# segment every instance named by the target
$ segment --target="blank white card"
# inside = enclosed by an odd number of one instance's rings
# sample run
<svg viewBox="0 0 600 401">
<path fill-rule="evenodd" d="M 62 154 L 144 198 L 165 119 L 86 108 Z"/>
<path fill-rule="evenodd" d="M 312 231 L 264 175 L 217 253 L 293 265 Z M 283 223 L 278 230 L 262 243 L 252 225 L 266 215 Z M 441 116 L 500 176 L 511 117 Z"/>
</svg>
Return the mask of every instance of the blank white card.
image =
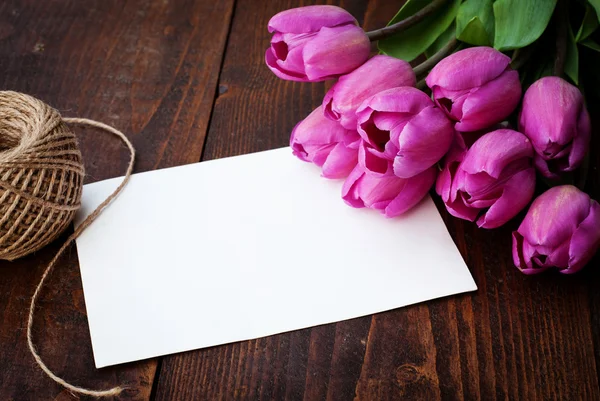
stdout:
<svg viewBox="0 0 600 401">
<path fill-rule="evenodd" d="M 255 338 L 366 315 L 453 294 L 476 290 L 476 286 L 430 197 L 410 212 L 398 218 L 388 219 L 374 211 L 349 207 L 340 199 L 342 182 L 323 179 L 315 166 L 297 160 L 288 148 L 274 150 L 137 174 L 133 176 L 123 192 L 76 241 L 96 367 L 101 367 L 173 353 Z M 82 208 L 75 220 L 78 225 L 122 180 L 117 178 L 83 186 Z"/>
</svg>

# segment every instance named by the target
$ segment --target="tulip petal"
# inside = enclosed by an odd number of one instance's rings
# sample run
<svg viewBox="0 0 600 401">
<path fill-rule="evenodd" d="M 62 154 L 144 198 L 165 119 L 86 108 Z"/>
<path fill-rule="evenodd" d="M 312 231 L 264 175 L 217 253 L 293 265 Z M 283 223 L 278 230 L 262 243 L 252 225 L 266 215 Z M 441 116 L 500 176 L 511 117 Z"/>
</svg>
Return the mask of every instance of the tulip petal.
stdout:
<svg viewBox="0 0 600 401">
<path fill-rule="evenodd" d="M 391 131 L 397 128 L 397 127 L 405 125 L 409 121 L 413 114 L 408 113 L 377 111 L 373 113 L 373 122 L 378 129 L 382 130 Z"/>
<path fill-rule="evenodd" d="M 322 28 L 312 40 L 306 44 L 303 51 L 304 67 L 306 74 L 311 82 L 328 79 L 351 71 L 358 67 L 368 59 L 370 52 L 370 41 L 362 29 L 354 25 L 347 25 L 333 28 Z"/>
<path fill-rule="evenodd" d="M 347 24 L 357 24 L 356 19 L 349 13 L 340 7 L 327 5 L 319 5 L 317 6 L 308 6 L 289 9 L 281 12 L 273 16 L 268 23 L 268 28 L 269 32 L 278 32 L 301 33 L 314 32 L 323 27 L 332 27 Z"/>
<path fill-rule="evenodd" d="M 441 196 L 444 202 L 450 201 L 450 193 L 452 186 L 452 182 L 456 174 L 459 164 L 464 158 L 467 149 L 461 134 L 457 132 L 455 132 L 454 140 L 448 152 L 444 158 L 442 171 L 439 174 L 436 183 L 436 193 Z"/>
<path fill-rule="evenodd" d="M 389 204 L 404 188 L 406 184 L 406 180 L 401 179 L 392 175 L 384 176 L 376 176 L 365 174 L 362 179 L 360 193 L 366 207 L 375 208 L 384 212 L 383 208 L 386 207 L 381 203 L 386 201 L 385 205 Z"/>
<path fill-rule="evenodd" d="M 552 179 L 557 179 L 558 175 L 550 170 L 548 163 L 544 158 L 537 153 L 535 153 L 534 158 L 534 164 L 536 168 L 541 175 L 547 178 Z"/>
<path fill-rule="evenodd" d="M 325 95 L 323 100 L 322 105 L 324 116 L 332 121 L 337 122 L 341 119 L 341 114 L 333 109 L 333 100 L 335 93 L 337 84 L 339 83 L 339 79 L 338 82 L 333 85 L 330 89 Z"/>
<path fill-rule="evenodd" d="M 589 213 L 585 219 L 581 222 L 574 232 L 570 243 L 568 268 L 560 271 L 567 274 L 576 272 L 583 268 L 591 259 L 600 246 L 600 205 L 594 200 L 590 200 L 590 204 Z"/>
<path fill-rule="evenodd" d="M 385 176 L 393 174 L 391 160 L 386 157 L 385 153 L 379 151 L 371 147 L 363 141 L 363 142 L 358 151 L 358 163 L 364 168 L 365 172 L 370 175 Z"/>
<path fill-rule="evenodd" d="M 438 86 L 451 90 L 460 90 L 478 87 L 498 77 L 510 64 L 510 58 L 498 51 L 490 47 L 471 47 L 457 52 L 445 58 L 436 65 L 429 74 L 426 79 L 427 85 L 431 88 Z"/>
<path fill-rule="evenodd" d="M 571 240 L 569 238 L 560 245 L 550 252 L 549 256 L 548 256 L 546 265 L 550 267 L 556 267 L 563 268 L 568 266 L 569 260 L 569 252 L 570 244 Z"/>
<path fill-rule="evenodd" d="M 588 112 L 584 104 L 582 106 L 577 125 L 577 135 L 574 137 L 570 154 L 568 160 L 569 167 L 564 171 L 571 171 L 580 166 L 588 149 L 591 137 L 591 124 Z"/>
<path fill-rule="evenodd" d="M 330 152 L 322 167 L 322 176 L 326 178 L 333 179 L 343 178 L 349 175 L 349 174 L 357 164 L 358 160 L 358 150 L 347 148 L 343 143 L 338 143 Z"/>
<path fill-rule="evenodd" d="M 346 130 L 338 124 L 323 117 L 322 108 L 319 106 L 308 116 L 294 127 L 290 139 L 290 144 L 294 155 L 304 161 L 310 162 L 323 167 L 322 175 L 328 178 L 341 178 L 346 176 L 357 163 L 358 145 L 360 137 L 356 131 Z"/>
<path fill-rule="evenodd" d="M 551 188 L 535 199 L 518 230 L 529 243 L 542 245 L 549 248 L 555 248 L 570 238 L 577 228 L 579 222 L 583 221 L 589 212 L 590 206 L 589 196 L 570 184 Z"/>
<path fill-rule="evenodd" d="M 349 205 L 356 208 L 364 208 L 365 205 L 359 194 L 358 190 L 358 186 L 360 186 L 361 181 L 365 175 L 362 166 L 357 165 L 350 173 L 344 182 L 342 189 L 342 199 Z"/>
<path fill-rule="evenodd" d="M 338 124 L 328 119 L 324 118 L 321 105 L 310 113 L 306 118 L 296 125 L 292 132 L 292 137 L 293 141 L 305 144 L 327 144 L 341 141 L 348 137 L 353 137 L 354 141 L 359 138 L 356 131 L 350 131 L 345 129 Z"/>
<path fill-rule="evenodd" d="M 415 206 L 424 198 L 435 181 L 437 173 L 437 169 L 432 167 L 415 176 L 407 179 L 403 188 L 400 192 L 387 206 L 384 211 L 384 215 L 387 217 L 393 217 L 398 216 L 406 212 Z"/>
<path fill-rule="evenodd" d="M 449 194 L 452 182 L 452 171 L 448 168 L 444 168 L 438 175 L 436 182 L 435 189 L 436 193 L 441 197 L 444 202 L 448 201 L 449 197 Z"/>
<path fill-rule="evenodd" d="M 321 168 L 326 161 L 329 155 L 336 145 L 335 143 L 331 143 L 327 144 L 323 144 L 310 146 L 304 146 L 309 156 L 308 157 L 309 161 L 313 162 L 313 163 Z"/>
<path fill-rule="evenodd" d="M 477 226 L 488 229 L 500 227 L 518 214 L 531 200 L 533 196 L 535 188 L 535 168 L 529 168 L 515 174 L 504 183 L 502 195 L 494 202 L 484 215 L 477 220 Z"/>
<path fill-rule="evenodd" d="M 413 117 L 404 127 L 399 135 L 398 152 L 394 160 L 394 172 L 396 176 L 403 178 L 409 178 L 424 171 L 439 161 L 449 149 L 454 137 L 454 130 L 450 122 L 442 111 L 433 107 L 429 107 L 424 109 L 418 114 Z"/>
<path fill-rule="evenodd" d="M 396 87 L 387 88 L 377 93 L 364 102 L 361 106 L 361 109 L 367 107 L 380 112 L 385 112 L 404 113 L 415 114 L 419 113 L 422 109 L 433 106 L 431 99 L 423 92 L 411 86 L 404 85 Z"/>
<path fill-rule="evenodd" d="M 531 246 L 519 232 L 515 231 L 512 233 L 513 237 L 513 243 L 512 247 L 513 261 L 515 265 L 522 273 L 530 275 L 544 272 L 550 266 L 534 266 L 531 260 L 532 256 L 535 252 L 535 248 Z"/>
<path fill-rule="evenodd" d="M 280 70 L 285 72 L 291 75 L 296 74 L 299 76 L 306 77 L 304 69 L 303 51 L 303 47 L 297 47 L 289 51 L 285 60 L 277 59 L 276 63 Z"/>
<path fill-rule="evenodd" d="M 479 209 L 472 208 L 466 205 L 462 193 L 458 192 L 454 194 L 455 195 L 451 194 L 451 199 L 445 203 L 446 208 L 451 215 L 458 218 L 465 220 L 471 221 L 475 221 L 479 213 Z"/>
<path fill-rule="evenodd" d="M 522 250 L 523 238 L 521 234 L 516 231 L 512 231 L 512 236 L 513 240 L 512 245 L 512 251 L 513 261 L 516 267 L 520 269 L 523 269 L 525 262 L 522 256 Z"/>
<path fill-rule="evenodd" d="M 323 101 L 323 106 L 326 117 L 339 122 L 347 129 L 356 129 L 357 121 L 356 112 L 361 103 L 372 96 L 386 89 L 403 86 L 414 86 L 416 82 L 415 76 L 410 65 L 406 62 L 389 56 L 381 55 L 376 55 L 355 70 L 339 78 L 338 82 L 330 88 Z"/>
<path fill-rule="evenodd" d="M 283 70 L 278 64 L 278 60 L 273 53 L 272 49 L 270 48 L 266 50 L 265 58 L 265 62 L 270 70 L 278 77 L 282 79 L 303 82 L 307 82 L 308 78 L 303 74 L 299 74 L 294 72 L 288 71 Z"/>
<path fill-rule="evenodd" d="M 499 178 L 502 172 L 506 166 L 515 161 L 522 158 L 529 158 L 533 157 L 533 149 L 528 138 L 519 132 L 508 129 L 500 129 L 484 135 L 475 142 L 467 153 L 464 160 L 461 165 L 461 169 L 470 174 L 475 174 L 481 172 L 485 172 L 495 178 Z"/>
<path fill-rule="evenodd" d="M 470 93 L 470 90 L 451 91 L 438 86 L 435 86 L 432 92 L 435 103 L 438 107 L 446 113 L 446 115 L 454 121 L 461 121 L 463 114 L 462 108 L 465 101 Z"/>
<path fill-rule="evenodd" d="M 501 121 L 512 113 L 519 103 L 521 96 L 521 87 L 518 72 L 514 70 L 510 70 L 503 73 L 497 78 L 483 85 L 470 93 L 466 98 L 462 106 L 462 117 L 455 127 L 459 131 L 469 132 L 483 129 Z"/>
</svg>

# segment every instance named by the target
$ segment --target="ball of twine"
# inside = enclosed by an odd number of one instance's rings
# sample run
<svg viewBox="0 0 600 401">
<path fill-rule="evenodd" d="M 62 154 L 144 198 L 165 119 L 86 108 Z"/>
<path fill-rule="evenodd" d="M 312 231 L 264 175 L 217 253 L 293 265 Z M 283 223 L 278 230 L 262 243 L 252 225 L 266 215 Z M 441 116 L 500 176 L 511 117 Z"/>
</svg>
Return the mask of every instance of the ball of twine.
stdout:
<svg viewBox="0 0 600 401">
<path fill-rule="evenodd" d="M 127 146 L 131 156 L 124 179 L 105 200 L 77 226 L 45 268 L 32 296 L 27 321 L 27 345 L 37 364 L 51 379 L 74 393 L 98 397 L 113 396 L 122 392 L 125 387 L 116 387 L 105 390 L 93 390 L 71 384 L 55 374 L 42 360 L 33 342 L 32 329 L 36 302 L 48 276 L 65 250 L 100 214 L 119 194 L 130 178 L 135 160 L 135 150 L 129 140 L 121 131 L 100 122 L 83 118 L 64 118 L 54 109 L 38 99 L 25 94 L 9 91 L 0 91 L 0 259 L 11 260 L 30 254 L 52 241 L 68 227 L 80 205 L 84 173 L 84 167 L 76 138 L 66 123 L 85 125 L 102 129 L 120 138 Z"/>
<path fill-rule="evenodd" d="M 52 241 L 66 229 L 71 222 L 80 203 L 84 174 L 84 168 L 80 151 L 75 136 L 56 110 L 36 98 L 16 92 L 1 91 L 0 99 L 0 259 L 12 260 L 26 255 L 38 250 Z"/>
</svg>

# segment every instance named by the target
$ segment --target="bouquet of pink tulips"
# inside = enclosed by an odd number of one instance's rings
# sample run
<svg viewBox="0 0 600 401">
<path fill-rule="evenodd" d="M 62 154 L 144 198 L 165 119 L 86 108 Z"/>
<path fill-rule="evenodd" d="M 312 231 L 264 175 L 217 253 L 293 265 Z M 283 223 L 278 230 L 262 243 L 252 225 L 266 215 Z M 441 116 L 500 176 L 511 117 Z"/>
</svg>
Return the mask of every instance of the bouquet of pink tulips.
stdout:
<svg viewBox="0 0 600 401">
<path fill-rule="evenodd" d="M 270 20 L 268 27 L 273 36 L 265 57 L 267 66 L 281 79 L 309 82 L 337 79 L 318 107 L 292 130 L 290 144 L 295 156 L 320 167 L 325 178 L 344 179 L 342 198 L 351 207 L 377 209 L 388 218 L 398 216 L 414 207 L 434 187 L 450 214 L 488 229 L 502 226 L 530 206 L 519 228 L 513 234 L 513 255 L 515 266 L 528 275 L 554 268 L 563 273 L 575 273 L 588 263 L 600 245 L 600 205 L 583 191 L 585 180 L 585 159 L 590 150 L 591 123 L 579 82 L 596 82 L 597 76 L 580 76 L 579 60 L 586 52 L 600 51 L 594 39 L 599 22 L 600 2 L 584 2 L 516 0 L 409 0 L 385 28 L 365 33 L 351 14 L 336 6 L 311 6 L 283 11 Z M 551 187 L 536 198 L 536 180 Z M 376 40 L 381 54 L 371 55 L 371 45 Z M 420 57 L 425 60 L 413 68 L 409 63 Z M 577 177 L 580 189 L 572 184 Z"/>
</svg>

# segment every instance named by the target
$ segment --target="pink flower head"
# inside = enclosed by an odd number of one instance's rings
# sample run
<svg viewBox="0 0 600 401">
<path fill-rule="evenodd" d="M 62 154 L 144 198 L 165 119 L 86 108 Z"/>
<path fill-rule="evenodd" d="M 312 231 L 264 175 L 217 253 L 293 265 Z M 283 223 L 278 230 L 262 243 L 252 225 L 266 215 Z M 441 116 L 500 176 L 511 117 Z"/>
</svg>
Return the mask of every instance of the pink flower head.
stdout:
<svg viewBox="0 0 600 401">
<path fill-rule="evenodd" d="M 403 178 L 409 178 L 426 170 L 438 162 L 448 150 L 455 133 L 451 123 L 442 111 L 438 109 L 427 95 L 419 90 L 411 87 L 397 87 L 380 92 L 363 102 L 356 112 L 358 122 L 357 129 L 364 141 L 359 160 L 362 166 L 371 173 L 385 174 L 388 167 L 388 161 L 393 161 L 393 171 L 396 176 Z"/>
<path fill-rule="evenodd" d="M 499 227 L 511 219 L 528 204 L 533 195 L 535 184 L 535 170 L 532 165 L 533 149 L 529 140 L 521 133 L 506 128 L 485 134 L 474 143 L 470 149 L 465 150 L 464 144 L 456 143 L 446 158 L 444 169 L 440 174 L 436 186 L 436 190 L 443 200 L 447 209 L 453 216 L 472 221 L 477 220 L 478 227 L 489 228 Z"/>
<path fill-rule="evenodd" d="M 581 164 L 590 142 L 591 130 L 590 118 L 585 106 L 583 97 L 578 88 L 558 77 L 543 77 L 530 86 L 524 96 L 522 109 L 519 118 L 519 128 L 531 141 L 536 153 L 534 159 L 536 167 L 546 178 L 557 178 L 559 173 L 573 170 Z"/>
<path fill-rule="evenodd" d="M 591 259 L 600 245 L 600 205 L 586 194 L 570 184 L 551 188 L 535 199 L 517 231 L 513 232 L 513 257 L 515 265 L 524 273 L 531 274 L 542 272 L 550 268 L 556 268 L 567 274 L 576 272 L 583 268 Z"/>
<path fill-rule="evenodd" d="M 410 64 L 402 60 L 383 55 L 377 55 L 370 59 L 364 64 L 350 73 L 341 77 L 331 88 L 327 93 L 323 101 L 323 105 L 325 116 L 333 121 L 337 121 L 347 129 L 356 129 L 356 111 L 362 102 L 381 91 L 395 87 L 408 86 L 415 86 L 416 79 Z"/>
<path fill-rule="evenodd" d="M 323 5 L 319 6 L 309 6 L 291 9 L 279 13 L 272 17 L 268 25 L 269 32 L 274 33 L 271 42 L 271 46 L 266 50 L 265 60 L 267 65 L 278 77 L 288 80 L 307 82 L 315 82 L 330 79 L 349 72 L 361 65 L 368 59 L 370 51 L 370 41 L 353 16 L 341 8 L 334 6 Z"/>
<path fill-rule="evenodd" d="M 322 175 L 327 178 L 345 178 L 357 164 L 358 149 L 360 137 L 356 131 L 347 130 L 337 123 L 327 119 L 323 115 L 322 109 L 320 105 L 307 117 L 296 125 L 291 134 L 290 143 L 294 155 L 304 161 L 311 162 L 322 167 Z"/>
<path fill-rule="evenodd" d="M 343 186 L 342 197 L 346 203 L 353 207 L 360 208 L 365 207 L 378 210 L 387 217 L 394 217 L 404 213 L 416 205 L 425 197 L 435 180 L 437 170 L 432 167 L 413 177 L 406 179 L 397 177 L 392 174 L 382 176 L 369 174 L 359 165 L 350 173 Z"/>
<path fill-rule="evenodd" d="M 519 80 L 518 72 L 510 68 L 510 58 L 498 51 L 490 47 L 474 47 L 459 51 L 445 58 L 434 67 L 426 79 L 426 83 L 432 90 L 434 100 L 456 124 L 455 129 L 462 132 L 478 131 L 501 121 L 511 114 L 518 105 L 521 95 L 521 86 Z"/>
</svg>

